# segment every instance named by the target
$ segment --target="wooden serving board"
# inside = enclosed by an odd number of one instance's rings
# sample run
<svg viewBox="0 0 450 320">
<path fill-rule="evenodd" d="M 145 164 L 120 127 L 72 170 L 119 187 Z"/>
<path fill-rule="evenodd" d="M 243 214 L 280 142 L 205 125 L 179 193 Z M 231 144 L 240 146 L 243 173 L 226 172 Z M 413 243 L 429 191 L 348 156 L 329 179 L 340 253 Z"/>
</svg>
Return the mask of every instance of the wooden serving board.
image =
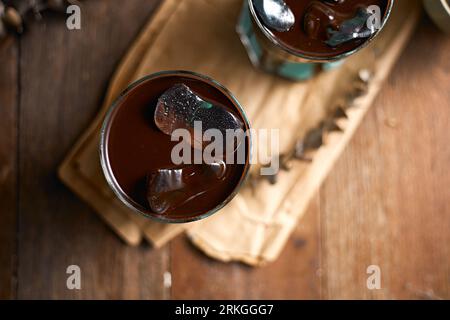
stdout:
<svg viewBox="0 0 450 320">
<path fill-rule="evenodd" d="M 346 60 L 342 67 L 319 75 L 307 82 L 292 82 L 254 70 L 235 30 L 243 0 L 165 0 L 144 29 L 121 63 L 112 79 L 102 108 L 92 124 L 81 137 L 59 168 L 59 174 L 62 181 L 92 207 L 127 244 L 137 245 L 145 238 L 159 248 L 175 236 L 187 229 L 191 240 L 209 255 L 224 261 L 237 260 L 256 265 L 272 261 L 277 257 L 293 228 L 308 206 L 310 200 L 318 189 L 351 138 L 414 30 L 421 9 L 419 1 L 397 0 L 390 21 L 376 40 L 367 48 Z M 205 74 L 224 84 L 238 99 L 248 114 L 253 128 L 280 129 L 280 150 L 285 153 L 293 149 L 296 143 L 333 111 L 339 101 L 344 101 L 360 70 L 369 70 L 374 74 L 366 92 L 353 101 L 354 107 L 347 110 L 347 118 L 339 120 L 339 125 L 344 131 L 330 133 L 325 136 L 325 144 L 313 154 L 313 162 L 295 162 L 289 172 L 281 172 L 275 185 L 262 181 L 255 187 L 247 187 L 222 211 L 204 221 L 183 225 L 164 225 L 146 219 L 126 209 L 115 197 L 106 184 L 100 167 L 98 153 L 99 130 L 105 113 L 112 102 L 131 82 L 153 72 L 178 69 L 191 70 Z M 233 241 L 237 237 L 242 240 Z"/>
</svg>

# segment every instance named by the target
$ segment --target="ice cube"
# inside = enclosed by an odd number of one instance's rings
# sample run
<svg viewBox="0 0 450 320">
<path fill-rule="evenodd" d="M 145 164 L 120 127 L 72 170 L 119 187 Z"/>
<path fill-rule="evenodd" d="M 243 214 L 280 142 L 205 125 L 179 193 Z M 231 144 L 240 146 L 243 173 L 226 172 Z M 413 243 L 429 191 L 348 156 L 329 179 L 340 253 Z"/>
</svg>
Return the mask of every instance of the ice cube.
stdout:
<svg viewBox="0 0 450 320">
<path fill-rule="evenodd" d="M 226 165 L 224 161 L 219 160 L 211 164 L 193 165 L 187 165 L 170 168 L 160 169 L 153 172 L 148 175 L 147 184 L 147 199 L 151 210 L 157 214 L 165 214 L 193 200 L 207 192 L 209 189 L 214 188 L 214 185 L 225 178 L 226 169 Z"/>
<path fill-rule="evenodd" d="M 253 5 L 257 14 L 262 21 L 265 26 L 276 31 L 283 32 L 289 31 L 295 23 L 295 17 L 293 13 L 284 0 L 253 0 Z"/>
<path fill-rule="evenodd" d="M 342 44 L 358 38 L 366 38 L 371 36 L 376 30 L 367 28 L 367 22 L 371 14 L 367 8 L 361 7 L 353 17 L 338 11 L 339 6 L 331 7 L 327 2 L 336 4 L 340 4 L 344 1 L 323 0 L 322 2 L 318 1 L 312 1 L 305 12 L 304 19 L 304 30 L 310 38 L 324 41 L 328 45 L 332 47 L 336 47 Z"/>
<path fill-rule="evenodd" d="M 329 29 L 328 34 L 329 39 L 326 42 L 329 46 L 336 47 L 351 40 L 361 38 L 368 38 L 372 36 L 376 31 L 375 29 L 371 29 L 367 28 L 367 22 L 370 16 L 369 10 L 362 8 L 356 14 L 353 18 L 348 19 L 341 23 L 337 30 Z"/>
<path fill-rule="evenodd" d="M 322 2 L 317 1 L 313 1 L 308 7 L 305 13 L 303 21 L 304 25 L 304 29 L 307 35 L 312 39 L 327 40 L 328 38 L 327 30 L 330 28 L 334 29 L 338 27 L 337 19 L 341 19 L 341 15 L 332 8 L 327 4 Z"/>
<path fill-rule="evenodd" d="M 177 129 L 185 129 L 189 131 L 194 138 L 194 124 L 201 121 L 202 129 L 201 135 L 203 136 L 204 132 L 210 129 L 218 129 L 223 135 L 225 139 L 227 130 L 233 130 L 244 129 L 242 121 L 233 113 L 227 110 L 227 108 L 214 102 L 207 101 L 195 93 L 186 84 L 176 84 L 162 94 L 158 101 L 154 116 L 155 123 L 159 129 L 167 135 L 171 135 Z M 199 149 L 205 147 L 205 142 L 199 144 L 195 141 L 191 141 L 192 146 Z"/>
</svg>

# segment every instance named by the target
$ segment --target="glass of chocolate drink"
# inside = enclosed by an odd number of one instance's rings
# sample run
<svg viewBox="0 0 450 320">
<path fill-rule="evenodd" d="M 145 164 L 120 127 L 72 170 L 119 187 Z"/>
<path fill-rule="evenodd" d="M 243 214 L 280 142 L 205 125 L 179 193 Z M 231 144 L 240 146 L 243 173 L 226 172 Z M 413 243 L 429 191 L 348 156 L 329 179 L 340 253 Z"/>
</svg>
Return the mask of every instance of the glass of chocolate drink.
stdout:
<svg viewBox="0 0 450 320">
<path fill-rule="evenodd" d="M 237 30 L 252 62 L 255 66 L 269 72 L 294 80 L 306 80 L 315 75 L 318 71 L 335 67 L 345 58 L 360 50 L 373 40 L 384 26 L 388 19 L 393 6 L 394 0 L 244 0 L 244 6 L 238 23 Z"/>
<path fill-rule="evenodd" d="M 243 109 L 233 95 L 222 85 L 210 78 L 196 73 L 184 71 L 166 71 L 147 76 L 129 86 L 112 105 L 107 113 L 101 131 L 100 151 L 101 165 L 108 184 L 121 202 L 127 207 L 147 217 L 166 223 L 184 223 L 194 221 L 208 217 L 229 203 L 236 194 L 248 174 L 250 163 L 251 139 L 249 132 L 250 126 Z"/>
</svg>

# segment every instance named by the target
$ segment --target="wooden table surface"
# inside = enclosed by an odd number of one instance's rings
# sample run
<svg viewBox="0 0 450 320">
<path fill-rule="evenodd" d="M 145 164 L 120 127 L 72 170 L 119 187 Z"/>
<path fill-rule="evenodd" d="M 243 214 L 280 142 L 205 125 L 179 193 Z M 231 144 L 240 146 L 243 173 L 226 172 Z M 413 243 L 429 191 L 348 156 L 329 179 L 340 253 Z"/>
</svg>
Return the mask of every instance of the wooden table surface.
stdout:
<svg viewBox="0 0 450 320">
<path fill-rule="evenodd" d="M 278 261 L 266 267 L 254 269 L 238 264 L 223 264 L 209 259 L 192 247 L 182 235 L 161 250 L 155 250 L 146 245 L 135 248 L 128 247 L 82 202 L 57 179 L 56 168 L 98 110 L 110 77 L 127 48 L 160 2 L 151 0 L 99 0 L 85 2 L 82 9 L 82 30 L 69 32 L 65 27 L 64 17 L 52 15 L 37 23 L 20 39 L 11 38 L 0 46 L 0 298 L 151 299 L 242 298 L 335 299 L 342 298 L 431 299 L 450 298 L 450 54 L 450 37 L 443 36 L 426 17 L 398 63 L 376 102 L 299 225 Z M 72 264 L 80 265 L 82 272 L 82 289 L 71 291 L 66 288 L 66 267 Z M 366 285 L 368 265 L 378 265 L 381 269 L 381 290 L 369 290 Z M 164 284 L 164 274 L 171 273 L 172 285 Z"/>
</svg>

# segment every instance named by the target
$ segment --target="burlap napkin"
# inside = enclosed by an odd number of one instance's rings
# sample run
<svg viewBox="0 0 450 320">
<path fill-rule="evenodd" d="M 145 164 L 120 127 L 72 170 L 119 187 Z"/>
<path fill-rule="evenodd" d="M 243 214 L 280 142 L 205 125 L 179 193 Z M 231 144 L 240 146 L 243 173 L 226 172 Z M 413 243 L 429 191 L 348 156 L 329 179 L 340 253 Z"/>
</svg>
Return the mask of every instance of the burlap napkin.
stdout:
<svg viewBox="0 0 450 320">
<path fill-rule="evenodd" d="M 350 139 L 413 30 L 419 11 L 418 1 L 398 0 L 388 26 L 373 44 L 348 60 L 338 69 L 324 73 L 310 81 L 300 83 L 290 82 L 261 72 L 253 68 L 235 31 L 236 22 L 243 0 L 166 0 L 141 34 L 121 64 L 112 81 L 102 111 L 89 131 L 61 167 L 60 174 L 65 182 L 98 211 L 106 210 L 109 214 L 101 214 L 128 243 L 135 244 L 140 241 L 139 230 L 143 230 L 143 235 L 157 246 L 163 245 L 174 236 L 186 230 L 191 241 L 208 255 L 223 261 L 239 261 L 252 265 L 262 265 L 276 259 L 311 199 Z M 97 153 L 98 127 L 107 107 L 129 83 L 150 73 L 177 69 L 192 70 L 213 77 L 231 90 L 244 107 L 254 129 L 280 129 L 280 151 L 286 153 L 292 151 L 298 141 L 314 128 L 336 108 L 337 101 L 344 101 L 362 69 L 374 74 L 366 92 L 350 102 L 355 106 L 347 110 L 347 118 L 338 120 L 343 132 L 332 132 L 325 135 L 325 144 L 312 155 L 313 162 L 295 161 L 289 171 L 281 171 L 274 185 L 263 179 L 255 184 L 245 186 L 232 202 L 218 213 L 203 221 L 182 225 L 164 225 L 152 222 L 127 211 L 114 197 L 106 186 L 99 167 Z M 74 174 L 67 174 L 70 164 L 75 158 L 80 172 L 92 185 L 92 193 L 100 191 L 115 204 L 98 205 L 102 200 L 73 186 Z M 128 220 L 128 233 L 124 233 L 121 227 L 122 220 Z M 252 169 L 254 174 L 258 172 L 260 165 L 256 164 Z M 268 146 L 258 145 L 263 151 Z"/>
</svg>

